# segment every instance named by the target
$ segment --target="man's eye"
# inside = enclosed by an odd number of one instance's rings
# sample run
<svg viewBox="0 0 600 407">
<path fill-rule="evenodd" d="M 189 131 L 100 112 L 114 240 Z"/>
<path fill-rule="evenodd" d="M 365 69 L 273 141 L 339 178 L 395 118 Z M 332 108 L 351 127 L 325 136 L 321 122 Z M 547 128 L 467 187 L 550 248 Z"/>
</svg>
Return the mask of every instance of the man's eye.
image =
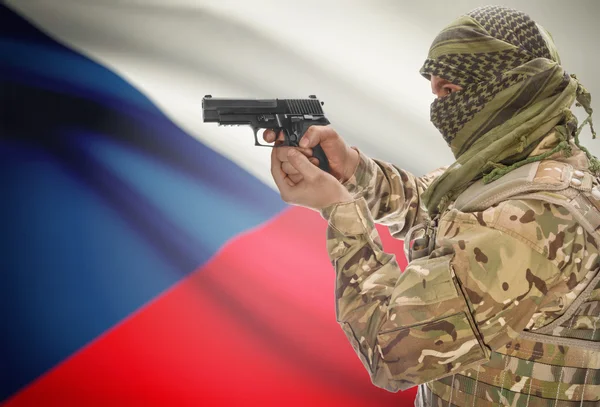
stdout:
<svg viewBox="0 0 600 407">
<path fill-rule="evenodd" d="M 445 94 L 448 95 L 452 93 L 452 89 L 448 87 L 446 88 L 444 88 Z"/>
</svg>

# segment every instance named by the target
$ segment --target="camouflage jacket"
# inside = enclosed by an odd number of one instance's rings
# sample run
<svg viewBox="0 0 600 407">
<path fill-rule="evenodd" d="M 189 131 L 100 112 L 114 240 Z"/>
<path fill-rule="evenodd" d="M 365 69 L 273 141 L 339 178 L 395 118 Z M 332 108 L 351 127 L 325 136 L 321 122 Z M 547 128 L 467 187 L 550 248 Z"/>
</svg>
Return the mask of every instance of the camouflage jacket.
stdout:
<svg viewBox="0 0 600 407">
<path fill-rule="evenodd" d="M 524 385 L 519 376 L 525 367 L 509 358 L 510 350 L 520 352 L 514 341 L 523 330 L 542 326 L 557 318 L 589 281 L 590 270 L 597 270 L 600 263 L 597 244 L 563 207 L 540 201 L 530 200 L 508 200 L 477 213 L 462 213 L 451 206 L 440 216 L 435 249 L 430 256 L 412 261 L 402 273 L 395 256 L 384 252 L 374 223 L 386 224 L 394 237 L 402 239 L 409 229 L 428 218 L 419 196 L 444 169 L 439 169 L 423 177 L 417 177 L 388 163 L 368 158 L 359 151 L 360 161 L 355 174 L 344 184 L 356 199 L 352 202 L 333 205 L 320 212 L 329 223 L 327 248 L 336 272 L 336 317 L 375 385 L 391 391 L 397 391 L 428 382 L 428 387 L 420 386 L 418 398 L 428 405 L 439 405 L 439 396 L 456 404 L 483 405 L 526 405 L 516 401 Z M 565 373 L 556 369 L 547 372 L 544 386 L 531 378 L 527 402 L 536 398 L 569 399 L 600 400 L 600 357 L 596 356 L 591 365 L 594 373 L 590 375 L 587 369 L 575 369 L 568 374 L 579 375 L 580 386 L 556 385 Z M 495 389 L 481 380 L 480 388 L 448 395 L 447 379 L 456 374 L 477 378 L 475 384 L 487 374 L 496 385 Z M 581 153 L 569 159 L 576 168 L 586 168 L 587 161 Z M 537 359 L 556 362 L 558 355 L 538 355 Z M 468 393 L 480 395 L 477 403 L 469 398 Z M 595 315 L 588 323 L 598 323 L 598 309 Z"/>
</svg>

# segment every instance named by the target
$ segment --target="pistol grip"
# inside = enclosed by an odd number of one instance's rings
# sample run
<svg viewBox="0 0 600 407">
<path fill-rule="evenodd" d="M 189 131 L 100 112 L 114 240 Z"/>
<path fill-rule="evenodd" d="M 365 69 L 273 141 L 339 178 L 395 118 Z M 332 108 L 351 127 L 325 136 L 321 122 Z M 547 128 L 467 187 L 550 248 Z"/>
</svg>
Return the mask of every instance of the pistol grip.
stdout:
<svg viewBox="0 0 600 407">
<path fill-rule="evenodd" d="M 330 168 L 329 165 L 328 160 L 324 152 L 324 151 L 320 145 L 316 145 L 312 150 L 313 150 L 313 156 L 319 160 L 319 168 L 325 172 L 329 172 Z"/>
<path fill-rule="evenodd" d="M 307 131 L 311 125 L 327 125 L 331 123 L 324 116 L 318 120 L 302 120 L 293 124 L 292 128 L 293 130 L 294 138 L 289 140 L 289 135 L 286 133 L 287 140 L 291 141 L 290 145 L 298 146 L 300 141 Z M 325 172 L 329 172 L 330 168 L 328 160 L 321 146 L 317 145 L 312 148 L 313 156 L 319 160 L 319 168 Z"/>
</svg>

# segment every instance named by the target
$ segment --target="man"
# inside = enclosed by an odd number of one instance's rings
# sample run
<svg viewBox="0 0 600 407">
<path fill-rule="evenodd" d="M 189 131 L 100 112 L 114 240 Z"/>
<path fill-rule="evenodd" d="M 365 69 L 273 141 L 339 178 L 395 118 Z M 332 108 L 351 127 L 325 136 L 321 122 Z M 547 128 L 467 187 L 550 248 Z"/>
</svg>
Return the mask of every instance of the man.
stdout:
<svg viewBox="0 0 600 407">
<path fill-rule="evenodd" d="M 577 121 L 569 109 L 576 99 L 591 116 L 590 96 L 575 78 L 564 71 L 549 33 L 523 13 L 501 7 L 492 6 L 476 9 L 445 28 L 434 41 L 421 72 L 430 82 L 436 98 L 431 107 L 431 118 L 456 156 L 456 163 L 420 178 L 387 163 L 371 159 L 355 148 L 350 148 L 331 127 L 310 127 L 299 148 L 275 148 L 272 155 L 272 173 L 284 201 L 318 210 L 329 221 L 327 249 L 336 271 L 336 317 L 375 385 L 393 392 L 420 384 L 416 406 L 600 406 L 600 233 L 600 190 L 598 183 L 599 162 L 578 142 Z M 409 264 L 402 274 L 394 256 L 383 251 L 374 223 L 388 226 L 395 237 L 411 241 L 422 230 L 409 253 Z M 330 162 L 331 174 L 319 170 L 310 148 L 320 143 Z M 266 131 L 265 140 L 274 141 L 275 133 Z"/>
</svg>

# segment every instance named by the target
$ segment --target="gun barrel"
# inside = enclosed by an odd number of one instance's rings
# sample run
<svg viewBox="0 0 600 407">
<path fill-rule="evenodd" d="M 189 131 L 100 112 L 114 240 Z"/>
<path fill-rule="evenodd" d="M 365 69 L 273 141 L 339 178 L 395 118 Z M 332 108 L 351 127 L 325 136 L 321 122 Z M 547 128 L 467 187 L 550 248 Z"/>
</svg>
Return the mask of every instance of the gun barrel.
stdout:
<svg viewBox="0 0 600 407">
<path fill-rule="evenodd" d="M 259 109 L 261 108 L 272 109 L 277 107 L 278 103 L 278 99 L 237 99 L 223 98 L 203 97 L 203 108 L 211 110 L 220 109 Z"/>
<path fill-rule="evenodd" d="M 278 106 L 278 100 L 274 99 L 239 99 L 219 98 L 205 97 L 202 102 L 203 112 L 203 122 L 220 122 L 224 116 L 233 115 L 251 115 L 281 113 L 285 113 L 285 108 Z"/>
<path fill-rule="evenodd" d="M 321 103 L 317 98 L 301 99 L 239 99 L 217 98 L 207 95 L 202 99 L 203 115 L 203 122 L 219 122 L 222 117 L 227 115 L 286 114 L 300 114 L 323 115 L 323 111 L 321 107 Z"/>
</svg>

